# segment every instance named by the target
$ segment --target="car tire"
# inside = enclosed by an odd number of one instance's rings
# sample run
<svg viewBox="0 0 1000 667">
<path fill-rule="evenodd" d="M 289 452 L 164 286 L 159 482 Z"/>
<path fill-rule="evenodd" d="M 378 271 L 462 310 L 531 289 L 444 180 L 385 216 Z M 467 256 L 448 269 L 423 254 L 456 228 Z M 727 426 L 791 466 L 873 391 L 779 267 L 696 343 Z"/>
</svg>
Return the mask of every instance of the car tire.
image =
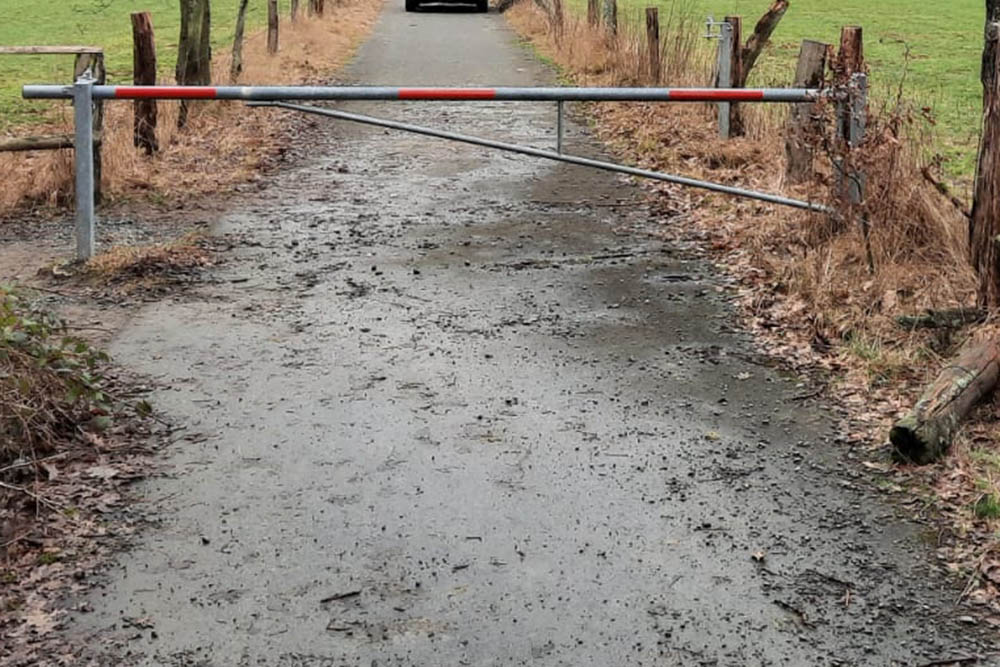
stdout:
<svg viewBox="0 0 1000 667">
<path fill-rule="evenodd" d="M 419 4 L 416 0 L 405 0 L 405 10 L 408 12 L 412 12 L 417 11 Z"/>
</svg>

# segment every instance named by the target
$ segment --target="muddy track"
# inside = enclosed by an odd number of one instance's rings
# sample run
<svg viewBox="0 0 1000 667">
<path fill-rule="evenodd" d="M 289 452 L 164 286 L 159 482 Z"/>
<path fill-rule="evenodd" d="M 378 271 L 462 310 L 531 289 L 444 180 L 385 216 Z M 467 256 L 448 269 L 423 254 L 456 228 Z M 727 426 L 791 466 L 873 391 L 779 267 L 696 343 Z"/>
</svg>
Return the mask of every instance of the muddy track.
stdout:
<svg viewBox="0 0 1000 667">
<path fill-rule="evenodd" d="M 216 231 L 249 239 L 207 283 L 180 299 L 147 306 L 113 343 L 113 355 L 163 385 L 154 403 L 188 430 L 170 451 L 171 475 L 145 486 L 156 524 L 114 567 L 71 628 L 100 660 L 152 665 L 908 665 L 987 653 L 968 610 L 954 605 L 963 584 L 936 573 L 927 540 L 840 458 L 833 418 L 817 404 L 795 400 L 810 389 L 750 361 L 752 348 L 734 326 L 725 291 L 709 267 L 650 236 L 658 224 L 637 187 L 612 176 L 418 138 L 330 123 L 296 148 L 290 166 L 259 194 L 245 196 L 216 224 Z M 495 15 L 428 12 L 409 15 L 394 1 L 349 72 L 358 81 L 385 84 L 543 84 L 553 80 Z M 537 145 L 553 145 L 552 105 L 451 104 L 344 107 Z M 571 123 L 567 144 L 579 153 L 600 153 L 581 127 Z"/>
</svg>

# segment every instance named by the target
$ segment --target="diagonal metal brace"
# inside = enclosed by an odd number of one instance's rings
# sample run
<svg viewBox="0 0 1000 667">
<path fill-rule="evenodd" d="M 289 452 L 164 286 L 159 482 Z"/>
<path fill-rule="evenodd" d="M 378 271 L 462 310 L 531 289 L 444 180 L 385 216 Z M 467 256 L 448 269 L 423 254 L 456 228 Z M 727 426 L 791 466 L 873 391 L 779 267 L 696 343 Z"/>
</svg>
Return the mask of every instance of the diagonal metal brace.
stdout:
<svg viewBox="0 0 1000 667">
<path fill-rule="evenodd" d="M 467 135 L 347 112 L 307 105 L 282 102 L 249 102 L 247 106 L 260 107 L 275 107 L 329 117 L 333 118 L 481 146 L 524 155 L 582 166 L 717 192 L 820 213 L 833 214 L 833 209 L 817 203 L 793 199 L 778 195 L 739 188 L 716 183 L 602 161 Z"/>
</svg>

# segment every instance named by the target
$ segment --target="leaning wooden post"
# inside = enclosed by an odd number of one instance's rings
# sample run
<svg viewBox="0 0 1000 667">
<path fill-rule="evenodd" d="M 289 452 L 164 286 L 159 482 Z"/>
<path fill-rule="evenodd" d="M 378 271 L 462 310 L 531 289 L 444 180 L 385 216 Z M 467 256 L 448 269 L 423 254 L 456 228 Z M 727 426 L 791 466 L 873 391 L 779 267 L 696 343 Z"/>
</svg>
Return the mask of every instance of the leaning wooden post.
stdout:
<svg viewBox="0 0 1000 667">
<path fill-rule="evenodd" d="M 742 27 L 742 16 L 725 16 L 725 22 L 731 26 L 731 39 L 732 47 L 730 53 L 731 62 L 730 67 L 730 81 L 727 87 L 742 87 L 745 79 L 743 72 Z M 729 137 L 743 136 L 745 132 L 740 104 L 732 103 L 729 107 Z"/>
<path fill-rule="evenodd" d="M 982 398 L 994 390 L 1000 376 L 1000 350 L 995 342 L 989 341 L 969 344 L 939 375 L 925 390 L 911 412 L 895 423 L 889 434 L 894 458 L 899 462 L 926 464 L 937 460 L 946 453 L 963 419 Z"/>
<path fill-rule="evenodd" d="M 786 179 L 793 184 L 802 183 L 813 179 L 813 152 L 808 140 L 809 136 L 819 131 L 814 115 L 814 105 L 807 103 L 792 105 L 786 127 L 785 145 L 786 165 Z M 801 46 L 793 87 L 800 88 L 818 88 L 823 82 L 829 45 L 805 39 Z"/>
<path fill-rule="evenodd" d="M 661 76 L 661 53 L 659 27 L 658 9 L 654 7 L 647 7 L 645 11 L 646 13 L 646 32 L 650 82 L 654 85 L 659 84 Z"/>
<path fill-rule="evenodd" d="M 155 47 L 153 26 L 149 12 L 135 12 L 130 14 L 133 31 L 133 83 L 138 86 L 151 86 L 156 84 L 157 61 Z M 136 147 L 144 150 L 148 156 L 159 150 L 156 136 L 157 120 L 157 100 L 134 100 L 133 142 Z"/>
<path fill-rule="evenodd" d="M 268 0 L 268 18 L 267 41 L 267 52 L 272 55 L 278 52 L 279 25 L 277 0 Z"/>
<path fill-rule="evenodd" d="M 970 259 L 978 277 L 977 299 L 980 306 L 995 311 L 1000 305 L 1000 212 L 1000 0 L 988 0 L 981 71 L 981 80 L 983 88 L 983 106 L 982 127 L 974 185 L 974 197 L 969 228 Z"/>
<path fill-rule="evenodd" d="M 92 149 L 93 177 L 93 199 L 95 203 L 100 203 L 102 199 L 102 153 L 101 148 L 103 124 L 103 100 L 93 100 L 92 129 L 93 145 Z M 98 53 L 77 54 L 74 66 L 74 80 L 79 79 L 85 72 L 90 71 L 94 86 L 106 84 L 106 72 L 103 52 Z"/>
<path fill-rule="evenodd" d="M 587 7 L 587 17 L 588 25 L 592 28 L 598 27 L 599 23 L 599 0 L 588 0 Z"/>
<path fill-rule="evenodd" d="M 241 0 L 238 11 L 236 23 L 232 54 L 230 73 L 230 84 L 236 84 L 243 69 L 242 54 L 242 50 L 244 38 L 246 14 L 249 0 Z"/>
<path fill-rule="evenodd" d="M 617 0 L 604 0 L 604 22 L 607 33 L 612 37 L 617 36 L 618 30 L 618 23 Z"/>
<path fill-rule="evenodd" d="M 758 21 L 753 32 L 742 49 L 741 77 L 736 80 L 739 87 L 745 87 L 749 73 L 755 65 L 758 58 L 769 40 L 771 35 L 786 12 L 789 4 L 788 0 L 774 0 L 770 8 Z"/>
</svg>

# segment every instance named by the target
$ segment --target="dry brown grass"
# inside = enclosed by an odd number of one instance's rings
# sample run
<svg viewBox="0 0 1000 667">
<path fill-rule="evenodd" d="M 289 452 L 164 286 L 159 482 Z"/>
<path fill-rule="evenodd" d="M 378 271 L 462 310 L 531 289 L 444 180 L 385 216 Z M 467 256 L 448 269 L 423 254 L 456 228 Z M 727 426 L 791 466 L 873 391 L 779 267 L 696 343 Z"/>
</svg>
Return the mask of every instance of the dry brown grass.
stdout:
<svg viewBox="0 0 1000 667">
<path fill-rule="evenodd" d="M 798 367 L 825 368 L 835 397 L 851 410 L 849 434 L 876 462 L 884 455 L 889 424 L 913 402 L 923 383 L 938 372 L 941 365 L 969 335 L 989 335 L 989 331 L 904 331 L 894 321 L 898 315 L 974 304 L 975 281 L 967 257 L 967 223 L 962 214 L 921 178 L 930 126 L 910 109 L 901 95 L 883 108 L 871 108 L 865 144 L 856 159 L 867 175 L 867 195 L 862 211 L 847 211 L 849 224 L 839 225 L 824 216 L 665 185 L 649 186 L 662 194 L 665 235 L 698 236 L 713 252 L 716 262 L 740 280 L 745 319 L 767 349 Z M 817 182 L 791 188 L 784 181 L 783 128 L 788 107 L 759 105 L 744 108 L 748 136 L 726 142 L 717 139 L 713 110 L 704 105 L 598 104 L 588 108 L 598 133 L 624 160 L 652 168 L 839 205 L 832 184 L 831 156 L 839 150 L 827 135 L 815 140 Z M 980 582 L 1000 583 L 1000 544 L 1000 438 L 994 405 L 984 407 L 945 461 L 925 470 L 902 467 L 888 468 L 896 487 L 925 492 L 953 538 L 940 540 L 942 558 Z M 562 41 L 553 40 L 545 15 L 538 7 L 522 2 L 507 14 L 513 26 L 579 85 L 628 85 L 646 82 L 643 23 L 625 16 L 620 38 L 614 41 L 576 17 L 569 18 Z M 681 14 L 660 24 L 669 68 L 663 83 L 673 86 L 703 86 L 712 80 L 710 52 L 682 35 L 699 35 L 701 26 L 688 25 Z M 871 272 L 860 224 L 861 214 L 870 222 Z M 997 590 L 986 587 L 975 595 L 994 600 Z M 832 128 L 831 108 L 816 110 L 828 116 L 826 127 Z"/>
<path fill-rule="evenodd" d="M 103 186 L 106 197 L 113 201 L 139 196 L 172 201 L 227 191 L 234 185 L 252 179 L 266 161 L 282 148 L 279 140 L 288 121 L 288 115 L 265 109 L 249 110 L 239 103 L 196 103 L 185 130 L 176 130 L 178 102 L 159 103 L 158 139 L 163 150 L 151 160 L 132 145 L 132 107 L 129 103 L 111 102 L 106 104 L 103 156 Z M 373 24 L 383 0 L 342 0 L 339 4 L 329 3 L 324 17 L 302 17 L 295 23 L 285 20 L 280 25 L 281 47 L 277 55 L 267 55 L 265 30 L 248 36 L 244 49 L 244 69 L 240 79 L 241 84 L 292 84 L 321 81 L 344 63 Z M 6 174 L 4 186 L 0 191 L 0 214 L 8 214 L 24 207 L 64 205 L 72 195 L 72 151 L 43 152 L 0 154 L 0 173 Z M 32 128 L 31 134 L 71 132 L 71 108 L 62 107 L 63 121 L 45 128 Z M 215 56 L 213 81 L 228 83 L 230 56 L 222 51 Z"/>
</svg>

